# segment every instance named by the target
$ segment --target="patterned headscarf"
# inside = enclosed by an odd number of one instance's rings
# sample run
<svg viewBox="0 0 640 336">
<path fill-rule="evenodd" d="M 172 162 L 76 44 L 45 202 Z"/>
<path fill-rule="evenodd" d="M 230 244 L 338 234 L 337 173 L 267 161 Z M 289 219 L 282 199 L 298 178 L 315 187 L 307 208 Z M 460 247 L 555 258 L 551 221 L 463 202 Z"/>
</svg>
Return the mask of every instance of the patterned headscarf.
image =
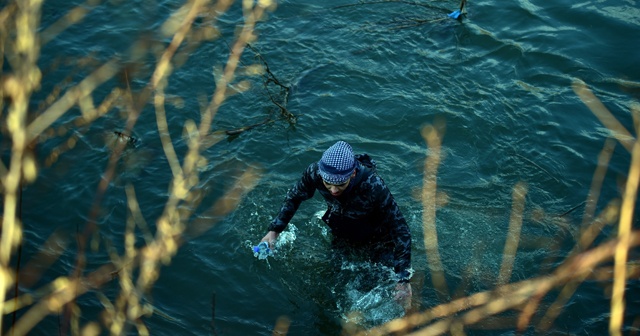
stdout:
<svg viewBox="0 0 640 336">
<path fill-rule="evenodd" d="M 318 162 L 319 172 L 324 181 L 330 184 L 343 184 L 348 180 L 355 169 L 356 165 L 355 158 L 351 146 L 347 143 L 343 141 L 339 141 L 325 151 L 320 161 Z"/>
</svg>

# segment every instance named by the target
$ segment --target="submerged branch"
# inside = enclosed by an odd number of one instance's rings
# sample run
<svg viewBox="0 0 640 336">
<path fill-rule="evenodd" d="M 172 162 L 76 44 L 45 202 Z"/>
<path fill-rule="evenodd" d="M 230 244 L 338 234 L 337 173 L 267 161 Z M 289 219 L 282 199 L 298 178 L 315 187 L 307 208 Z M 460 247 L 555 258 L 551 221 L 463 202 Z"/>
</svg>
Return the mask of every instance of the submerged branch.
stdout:
<svg viewBox="0 0 640 336">
<path fill-rule="evenodd" d="M 522 155 L 516 152 L 515 151 L 515 155 L 521 158 L 539 169 L 555 180 L 556 182 L 560 183 L 560 181 L 554 176 L 549 172 L 533 161 Z"/>
<path fill-rule="evenodd" d="M 269 119 L 265 120 L 265 121 L 251 125 L 242 127 L 237 129 L 230 130 L 226 130 L 224 134 L 231 135 L 238 135 L 242 133 L 253 129 L 254 128 L 273 122 L 273 120 Z"/>
<path fill-rule="evenodd" d="M 421 3 L 412 1 L 398 0 L 387 0 L 383 1 L 369 1 L 367 2 L 363 1 L 356 3 L 341 5 L 335 6 L 330 9 L 339 9 L 350 8 L 352 7 L 369 5 L 392 4 L 394 3 L 407 5 L 418 6 L 433 9 L 441 10 L 445 11 L 447 10 L 436 6 L 434 6 L 428 3 Z"/>
<path fill-rule="evenodd" d="M 584 201 L 579 204 L 566 211 L 558 216 L 559 217 L 564 217 L 569 214 L 581 207 L 587 203 L 588 202 Z"/>
<path fill-rule="evenodd" d="M 266 92 L 267 92 L 272 103 L 280 109 L 282 117 L 283 117 L 290 123 L 295 125 L 297 117 L 292 113 L 285 107 L 288 102 L 290 92 L 291 88 L 280 81 L 271 70 L 268 63 L 262 55 L 254 47 L 249 44 L 248 46 L 261 61 L 264 67 L 266 73 L 265 77 L 264 87 Z M 271 92 L 268 87 L 271 82 L 280 88 L 282 99 L 279 103 Z"/>
</svg>

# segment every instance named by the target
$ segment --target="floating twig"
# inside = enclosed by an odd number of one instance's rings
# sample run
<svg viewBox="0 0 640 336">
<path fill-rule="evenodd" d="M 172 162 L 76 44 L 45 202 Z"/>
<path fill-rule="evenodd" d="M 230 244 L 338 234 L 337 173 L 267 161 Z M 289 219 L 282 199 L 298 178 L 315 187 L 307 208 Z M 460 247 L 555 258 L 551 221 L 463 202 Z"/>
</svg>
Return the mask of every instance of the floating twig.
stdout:
<svg viewBox="0 0 640 336">
<path fill-rule="evenodd" d="M 446 18 L 438 18 L 436 19 L 430 19 L 426 20 L 420 19 L 412 19 L 413 23 L 408 23 L 394 27 L 390 28 L 394 30 L 415 27 L 426 24 L 438 22 L 446 20 Z"/>
<path fill-rule="evenodd" d="M 286 118 L 289 123 L 295 124 L 297 117 L 292 113 L 285 107 L 286 103 L 287 103 L 290 90 L 290 87 L 282 83 L 273 73 L 270 69 L 268 63 L 260 53 L 252 46 L 248 44 L 248 46 L 262 62 L 265 68 L 266 75 L 266 79 L 264 83 L 265 90 L 266 90 L 272 103 L 280 109 L 282 117 Z M 282 103 L 278 102 L 274 97 L 268 87 L 269 83 L 272 83 L 280 87 L 282 96 Z"/>
<path fill-rule="evenodd" d="M 521 158 L 530 163 L 548 175 L 552 178 L 557 182 L 560 183 L 560 181 L 549 172 L 537 164 L 533 161 L 523 156 L 516 152 L 515 155 L 516 155 Z"/>
<path fill-rule="evenodd" d="M 290 90 L 290 87 L 285 85 L 280 82 L 270 69 L 268 64 L 264 58 L 252 45 L 248 44 L 248 46 L 262 62 L 265 68 L 265 69 L 267 76 L 267 81 L 264 83 L 267 84 L 270 82 L 274 82 L 273 83 L 288 91 Z"/>
<path fill-rule="evenodd" d="M 567 211 L 558 216 L 559 217 L 563 217 L 569 214 L 587 203 L 588 202 L 584 201 L 579 204 L 575 206 Z"/>
<path fill-rule="evenodd" d="M 377 1 L 361 2 L 355 3 L 336 6 L 331 8 L 333 10 L 365 5 L 370 5 L 385 4 L 394 3 L 412 5 L 424 7 L 434 9 L 442 10 L 442 8 L 428 4 L 415 2 L 411 1 L 392 1 L 387 0 L 383 1 Z"/>
<path fill-rule="evenodd" d="M 273 120 L 269 119 L 265 120 L 265 121 L 255 124 L 231 130 L 227 130 L 226 129 L 225 134 L 232 136 L 230 135 L 237 135 L 250 130 L 259 126 L 261 126 L 271 122 L 273 122 Z"/>
</svg>

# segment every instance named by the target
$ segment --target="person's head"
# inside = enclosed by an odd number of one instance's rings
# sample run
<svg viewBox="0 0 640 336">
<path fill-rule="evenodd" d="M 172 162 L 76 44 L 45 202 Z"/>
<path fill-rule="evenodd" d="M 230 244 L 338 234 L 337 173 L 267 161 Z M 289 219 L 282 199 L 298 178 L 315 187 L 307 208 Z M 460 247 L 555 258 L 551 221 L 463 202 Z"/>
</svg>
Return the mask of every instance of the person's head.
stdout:
<svg viewBox="0 0 640 336">
<path fill-rule="evenodd" d="M 356 162 L 351 146 L 347 143 L 343 141 L 338 141 L 324 152 L 320 161 L 318 162 L 319 172 L 323 180 L 323 184 L 330 192 L 335 197 L 340 196 L 347 188 L 351 179 L 355 174 Z"/>
</svg>

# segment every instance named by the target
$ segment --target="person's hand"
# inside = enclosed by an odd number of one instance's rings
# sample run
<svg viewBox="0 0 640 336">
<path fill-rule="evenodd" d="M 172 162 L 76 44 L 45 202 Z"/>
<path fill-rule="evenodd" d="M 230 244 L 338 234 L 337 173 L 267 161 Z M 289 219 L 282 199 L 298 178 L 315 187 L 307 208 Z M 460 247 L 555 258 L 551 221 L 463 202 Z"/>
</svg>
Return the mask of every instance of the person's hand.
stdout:
<svg viewBox="0 0 640 336">
<path fill-rule="evenodd" d="M 411 305 L 412 295 L 412 290 L 411 286 L 409 282 L 405 282 L 403 283 L 397 283 L 396 288 L 396 294 L 394 298 L 404 309 L 406 313 L 410 309 Z"/>
<path fill-rule="evenodd" d="M 274 247 L 274 245 L 279 235 L 280 234 L 274 231 L 269 231 L 266 236 L 262 238 L 261 242 L 268 242 L 270 248 L 273 249 Z"/>
</svg>

